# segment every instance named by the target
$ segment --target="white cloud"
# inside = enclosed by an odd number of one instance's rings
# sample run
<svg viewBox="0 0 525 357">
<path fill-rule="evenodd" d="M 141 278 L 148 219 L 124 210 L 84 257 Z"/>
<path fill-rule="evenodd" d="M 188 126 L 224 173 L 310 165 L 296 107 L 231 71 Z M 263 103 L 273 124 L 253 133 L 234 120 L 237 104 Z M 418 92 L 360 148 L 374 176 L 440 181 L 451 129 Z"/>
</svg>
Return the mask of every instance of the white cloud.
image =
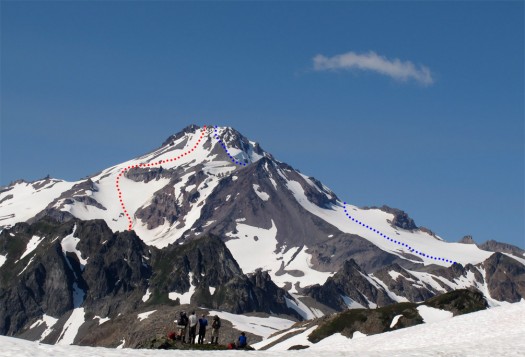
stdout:
<svg viewBox="0 0 525 357">
<path fill-rule="evenodd" d="M 331 57 L 327 57 L 323 55 L 316 55 L 313 59 L 314 69 L 318 71 L 345 69 L 352 69 L 368 71 L 372 71 L 389 76 L 395 80 L 404 81 L 411 79 L 427 86 L 433 84 L 433 77 L 428 67 L 420 65 L 418 67 L 409 61 L 402 61 L 398 58 L 391 60 L 372 51 L 362 54 L 353 52 L 349 52 Z"/>
</svg>

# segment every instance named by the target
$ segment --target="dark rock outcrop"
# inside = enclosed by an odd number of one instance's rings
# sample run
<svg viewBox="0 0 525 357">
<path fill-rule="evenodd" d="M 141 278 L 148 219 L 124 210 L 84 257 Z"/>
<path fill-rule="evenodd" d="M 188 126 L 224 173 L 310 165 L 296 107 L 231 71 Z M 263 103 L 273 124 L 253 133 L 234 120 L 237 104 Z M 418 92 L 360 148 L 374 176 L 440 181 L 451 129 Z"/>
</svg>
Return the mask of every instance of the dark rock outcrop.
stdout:
<svg viewBox="0 0 525 357">
<path fill-rule="evenodd" d="M 382 281 L 390 291 L 399 296 L 407 298 L 410 302 L 420 302 L 432 297 L 438 293 L 432 286 L 418 281 L 419 280 L 397 264 L 392 264 L 376 271 L 373 275 Z M 392 275 L 397 275 L 395 280 Z"/>
<path fill-rule="evenodd" d="M 458 241 L 459 243 L 466 244 L 476 244 L 476 243 L 471 235 L 466 235 Z"/>
<path fill-rule="evenodd" d="M 525 298 L 525 266 L 516 260 L 508 256 L 501 253 L 494 253 L 480 265 L 486 270 L 486 278 L 489 291 L 491 297 L 499 301 L 516 302 L 520 301 L 523 298 Z"/>
<path fill-rule="evenodd" d="M 393 214 L 393 219 L 391 222 L 392 226 L 407 230 L 414 230 L 418 229 L 413 219 L 409 217 L 407 213 L 402 210 L 395 208 L 390 207 L 386 205 L 379 207 L 374 206 L 370 207 L 363 207 L 363 209 L 378 209 L 387 213 Z"/>
<path fill-rule="evenodd" d="M 504 253 L 512 254 L 525 260 L 525 250 L 513 245 L 507 243 L 499 242 L 493 240 L 489 240 L 482 244 L 477 245 L 481 249 L 488 251 Z"/>
<path fill-rule="evenodd" d="M 370 302 L 374 302 L 379 306 L 383 306 L 395 303 L 383 289 L 372 283 L 370 278 L 366 276 L 353 259 L 345 262 L 342 269 L 336 273 L 333 277 L 328 278 L 326 282 L 322 285 L 315 285 L 305 289 L 304 294 L 313 298 L 329 307 L 339 311 L 348 308 L 345 298 L 348 298 L 357 303 L 365 307 L 370 307 Z"/>
<path fill-rule="evenodd" d="M 417 309 L 420 305 L 412 303 L 397 303 L 388 306 L 372 310 L 362 309 L 353 309 L 328 317 L 320 319 L 311 323 L 319 326 L 307 337 L 310 341 L 315 343 L 335 333 L 340 333 L 345 336 L 350 337 L 357 331 L 369 335 L 376 334 L 398 329 L 413 326 L 424 322 Z M 478 291 L 463 289 L 443 294 L 425 301 L 423 304 L 427 306 L 452 312 L 454 316 L 482 310 L 487 308 L 487 304 L 482 294 Z M 396 315 L 402 315 L 395 325 L 390 327 L 392 321 Z"/>
</svg>

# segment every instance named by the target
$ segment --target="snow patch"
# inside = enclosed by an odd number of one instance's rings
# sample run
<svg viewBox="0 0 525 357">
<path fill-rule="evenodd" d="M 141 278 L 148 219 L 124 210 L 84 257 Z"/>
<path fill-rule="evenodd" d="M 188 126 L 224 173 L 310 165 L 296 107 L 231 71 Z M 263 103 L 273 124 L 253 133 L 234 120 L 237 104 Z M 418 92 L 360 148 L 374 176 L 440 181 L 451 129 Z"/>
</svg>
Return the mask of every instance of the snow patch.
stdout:
<svg viewBox="0 0 525 357">
<path fill-rule="evenodd" d="M 292 309 L 296 311 L 299 315 L 303 317 L 303 319 L 308 320 L 324 316 L 324 315 L 320 310 L 316 309 L 312 309 L 310 308 L 300 300 L 300 296 L 292 293 L 290 294 L 293 298 L 293 300 L 289 299 L 285 297 L 287 307 Z"/>
<path fill-rule="evenodd" d="M 30 259 L 30 260 L 23 269 L 18 275 L 19 276 L 29 267 L 32 262 L 34 258 L 34 257 L 33 255 Z"/>
<path fill-rule="evenodd" d="M 77 334 L 78 330 L 85 321 L 85 315 L 84 308 L 79 307 L 74 309 L 71 315 L 64 325 L 61 333 L 58 339 L 56 344 L 61 345 L 72 345 Z"/>
<path fill-rule="evenodd" d="M 142 298 L 143 303 L 144 302 L 148 301 L 151 295 L 151 293 L 149 289 L 150 288 L 148 288 L 145 294 Z"/>
<path fill-rule="evenodd" d="M 363 333 L 362 333 L 359 331 L 355 331 L 352 336 L 352 339 L 355 339 L 367 337 L 367 335 Z"/>
<path fill-rule="evenodd" d="M 26 246 L 26 250 L 25 251 L 22 255 L 19 260 L 21 260 L 36 249 L 39 244 L 41 243 L 44 238 L 45 237 L 39 237 L 35 235 L 29 240 L 29 241 Z"/>
<path fill-rule="evenodd" d="M 170 292 L 169 295 L 169 299 L 172 300 L 176 300 L 178 297 L 180 301 L 180 304 L 190 304 L 191 296 L 194 294 L 196 287 L 193 283 L 193 273 L 191 272 L 190 271 L 188 275 L 190 283 L 190 287 L 188 292 L 182 294 L 175 292 Z"/>
<path fill-rule="evenodd" d="M 99 325 L 100 325 L 110 320 L 110 318 L 109 317 L 103 318 L 99 316 L 96 316 L 92 319 L 98 319 Z"/>
<path fill-rule="evenodd" d="M 363 306 L 359 303 L 353 300 L 349 297 L 345 295 L 341 295 L 341 297 L 344 301 L 348 308 L 351 309 L 366 308 Z"/>
<path fill-rule="evenodd" d="M 210 285 L 209 289 L 210 295 L 213 295 L 216 289 L 215 287 L 211 287 Z"/>
<path fill-rule="evenodd" d="M 264 201 L 268 201 L 268 200 L 270 196 L 265 192 L 261 190 L 259 185 L 255 184 L 253 184 L 253 188 L 255 192 L 260 199 Z"/>
<path fill-rule="evenodd" d="M 126 341 L 125 340 L 124 338 L 122 341 L 121 339 L 121 344 L 116 347 L 116 349 L 123 349 L 123 345 L 124 346 Z"/>
<path fill-rule="evenodd" d="M 57 323 L 58 319 L 48 315 L 44 314 L 40 320 L 38 320 L 30 326 L 30 329 L 32 329 L 39 326 L 44 323 L 46 326 L 46 328 L 40 337 L 41 338 L 37 341 L 39 342 L 43 341 L 53 330 L 52 327 Z"/>
<path fill-rule="evenodd" d="M 249 332 L 262 337 L 265 339 L 277 332 L 291 327 L 296 322 L 287 319 L 279 318 L 273 316 L 265 317 L 260 317 L 241 315 L 234 314 L 226 312 L 214 311 L 208 311 L 209 316 L 217 315 L 222 319 L 230 321 L 235 329 L 242 331 Z"/>
<path fill-rule="evenodd" d="M 394 316 L 394 317 L 390 325 L 390 328 L 393 328 L 397 323 L 400 317 L 404 316 L 401 314 L 402 315 L 398 315 Z"/>
<path fill-rule="evenodd" d="M 150 311 L 138 314 L 137 317 L 140 321 L 141 321 L 148 318 L 150 315 L 157 311 L 158 310 L 154 310 Z"/>
<path fill-rule="evenodd" d="M 7 255 L 3 256 L 5 255 L 0 255 L 0 267 L 5 263 L 7 259 Z"/>
<path fill-rule="evenodd" d="M 257 350 L 261 349 L 270 344 L 278 340 L 287 334 L 299 331 L 303 331 L 306 330 L 306 327 L 301 327 L 297 328 L 294 328 L 290 329 L 278 334 L 251 345 L 249 345 Z"/>
<path fill-rule="evenodd" d="M 453 313 L 445 310 L 442 310 L 426 306 L 427 305 L 421 305 L 416 308 L 425 323 L 431 323 L 449 319 L 453 317 Z"/>
<path fill-rule="evenodd" d="M 75 233 L 77 228 L 76 223 L 71 234 L 63 238 L 61 242 L 62 249 L 64 253 L 68 252 L 72 253 L 76 255 L 81 265 L 81 269 L 84 270 L 85 265 L 86 265 L 89 258 L 83 259 L 81 253 L 76 247 L 80 239 L 75 237 L 74 236 Z"/>
<path fill-rule="evenodd" d="M 318 327 L 315 325 L 301 333 L 283 341 L 273 346 L 268 349 L 270 351 L 287 351 L 291 346 L 298 345 L 311 346 L 314 344 L 308 340 L 308 336 Z"/>
</svg>

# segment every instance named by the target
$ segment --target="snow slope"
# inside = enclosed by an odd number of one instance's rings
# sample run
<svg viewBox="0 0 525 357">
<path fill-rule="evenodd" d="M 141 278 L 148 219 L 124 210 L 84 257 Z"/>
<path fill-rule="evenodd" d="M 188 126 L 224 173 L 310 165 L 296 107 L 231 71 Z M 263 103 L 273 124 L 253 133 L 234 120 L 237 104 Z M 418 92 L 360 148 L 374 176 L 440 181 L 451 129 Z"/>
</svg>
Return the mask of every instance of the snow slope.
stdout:
<svg viewBox="0 0 525 357">
<path fill-rule="evenodd" d="M 512 304 L 460 316 L 444 321 L 420 325 L 377 335 L 348 339 L 338 334 L 332 336 L 305 350 L 295 351 L 255 351 L 248 354 L 258 357 L 278 357 L 282 356 L 299 357 L 331 357 L 354 356 L 393 357 L 410 356 L 414 357 L 461 356 L 481 357 L 504 356 L 524 356 L 525 344 L 525 300 L 520 303 Z M 175 355 L 181 357 L 208 356 L 227 357 L 238 356 L 244 352 L 236 351 L 217 351 L 213 352 L 185 351 L 177 351 L 114 349 L 72 346 L 46 345 L 10 337 L 0 336 L 0 356 L 19 357 L 37 357 L 48 356 L 65 357 L 75 356 L 80 357 L 95 356 L 114 357 L 171 356 Z"/>
<path fill-rule="evenodd" d="M 271 316 L 269 317 L 259 317 L 234 314 L 226 312 L 214 311 L 209 311 L 208 314 L 209 317 L 217 315 L 222 319 L 232 322 L 233 327 L 239 330 L 249 332 L 262 337 L 265 339 L 277 332 L 291 327 L 296 322 L 290 320 Z"/>
<path fill-rule="evenodd" d="M 24 182 L 16 183 L 10 190 L 0 193 L 0 211 L 0 225 L 7 226 L 11 226 L 19 222 L 23 222 L 33 217 L 43 209 L 63 192 L 71 188 L 77 182 L 69 182 L 52 179 L 45 184 L 46 180 L 41 180 L 30 183 Z"/>
<path fill-rule="evenodd" d="M 476 245 L 446 242 L 427 233 L 418 230 L 413 232 L 394 227 L 388 222 L 393 220 L 394 215 L 377 209 L 361 209 L 355 206 L 348 205 L 340 201 L 328 208 L 319 207 L 308 200 L 300 183 L 287 178 L 285 172 L 281 172 L 281 176 L 287 181 L 287 186 L 297 200 L 306 210 L 333 225 L 343 232 L 359 235 L 385 251 L 392 253 L 406 259 L 401 253 L 410 253 L 409 249 L 399 243 L 407 245 L 424 254 L 422 255 L 412 253 L 423 260 L 424 265 L 435 264 L 446 266 L 451 266 L 448 262 L 435 259 L 433 257 L 454 261 L 464 265 L 468 263 L 476 264 L 485 260 L 494 253 L 479 249 Z M 392 240 L 388 240 L 381 235 L 385 235 Z M 345 214 L 350 214 L 354 221 Z"/>
</svg>

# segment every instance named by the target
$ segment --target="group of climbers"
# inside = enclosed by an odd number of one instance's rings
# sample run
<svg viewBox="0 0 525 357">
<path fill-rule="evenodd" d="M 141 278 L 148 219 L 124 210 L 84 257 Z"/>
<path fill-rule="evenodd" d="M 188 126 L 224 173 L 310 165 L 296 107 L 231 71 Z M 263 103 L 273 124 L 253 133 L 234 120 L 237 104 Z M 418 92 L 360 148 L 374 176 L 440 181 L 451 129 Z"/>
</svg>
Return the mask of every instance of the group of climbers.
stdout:
<svg viewBox="0 0 525 357">
<path fill-rule="evenodd" d="M 197 336 L 197 326 L 198 328 L 198 337 L 197 344 L 204 344 L 205 337 L 208 324 L 208 321 L 205 314 L 200 315 L 202 316 L 198 320 L 194 310 L 192 311 L 189 317 L 182 311 L 177 322 L 177 334 L 170 334 L 171 338 L 180 340 L 182 343 L 186 343 L 186 334 L 188 337 L 187 343 L 191 344 L 195 344 L 195 340 Z M 217 345 L 219 342 L 219 331 L 221 327 L 221 321 L 218 315 L 214 315 L 211 325 L 211 344 Z M 227 345 L 229 349 L 246 348 L 247 346 L 247 338 L 244 332 L 242 332 L 238 339 L 237 343 L 232 341 Z"/>
</svg>

